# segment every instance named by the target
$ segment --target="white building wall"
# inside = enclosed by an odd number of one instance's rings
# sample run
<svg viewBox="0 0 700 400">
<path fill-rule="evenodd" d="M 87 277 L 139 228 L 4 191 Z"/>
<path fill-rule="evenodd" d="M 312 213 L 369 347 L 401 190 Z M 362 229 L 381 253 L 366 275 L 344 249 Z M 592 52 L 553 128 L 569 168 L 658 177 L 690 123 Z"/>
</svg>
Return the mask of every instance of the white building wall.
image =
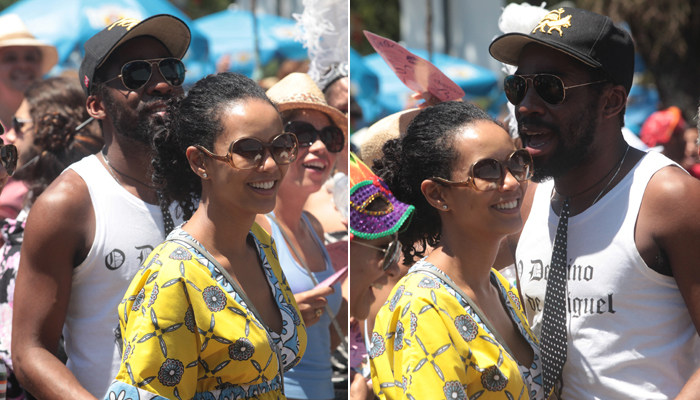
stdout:
<svg viewBox="0 0 700 400">
<path fill-rule="evenodd" d="M 256 11 L 265 13 L 277 15 L 289 18 L 292 18 L 293 13 L 303 13 L 303 5 L 302 0 L 257 0 L 256 5 Z M 251 7 L 251 0 L 237 0 L 232 6 L 249 11 Z"/>
<path fill-rule="evenodd" d="M 506 2 L 502 0 L 429 0 L 432 2 L 433 20 L 432 38 L 434 51 L 444 52 L 495 71 L 500 71 L 500 63 L 491 58 L 488 52 L 488 47 L 494 37 L 500 34 L 498 27 L 498 19 Z M 427 0 L 400 0 L 400 6 L 401 40 L 408 46 L 422 49 L 426 49 Z"/>
</svg>

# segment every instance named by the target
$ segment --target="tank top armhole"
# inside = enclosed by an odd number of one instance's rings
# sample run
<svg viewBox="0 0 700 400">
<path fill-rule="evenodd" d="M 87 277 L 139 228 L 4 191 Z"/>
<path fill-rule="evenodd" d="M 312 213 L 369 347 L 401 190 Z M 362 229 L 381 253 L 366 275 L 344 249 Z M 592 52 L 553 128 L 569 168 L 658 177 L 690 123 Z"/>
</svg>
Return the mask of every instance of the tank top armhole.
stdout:
<svg viewBox="0 0 700 400">
<path fill-rule="evenodd" d="M 636 227 L 643 200 L 647 187 L 654 175 L 664 168 L 671 166 L 680 166 L 671 160 L 660 154 L 653 152 L 649 152 L 640 160 L 630 173 L 634 174 L 634 178 L 631 183 L 629 198 L 629 204 L 627 221 L 623 229 L 625 237 L 634 253 L 634 257 L 638 259 L 639 266 L 643 266 L 647 275 L 655 275 L 669 279 L 674 279 L 671 271 L 660 270 L 646 263 L 639 252 L 636 243 Z"/>
<path fill-rule="evenodd" d="M 324 243 L 319 237 L 317 233 L 308 218 L 305 210 L 302 213 L 302 219 L 312 234 L 315 242 L 322 254 L 326 268 L 325 270 L 320 272 L 328 271 L 333 269 L 332 263 L 329 255 L 325 247 Z"/>
</svg>

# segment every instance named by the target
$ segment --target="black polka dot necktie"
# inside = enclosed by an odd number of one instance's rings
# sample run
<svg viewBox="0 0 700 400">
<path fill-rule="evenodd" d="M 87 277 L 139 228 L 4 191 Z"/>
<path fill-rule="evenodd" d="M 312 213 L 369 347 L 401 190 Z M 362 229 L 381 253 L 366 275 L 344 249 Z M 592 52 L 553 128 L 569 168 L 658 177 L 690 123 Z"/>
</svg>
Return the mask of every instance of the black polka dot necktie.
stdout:
<svg viewBox="0 0 700 400">
<path fill-rule="evenodd" d="M 540 342 L 543 368 L 543 377 L 545 394 L 549 394 L 556 383 L 561 381 L 562 370 L 567 359 L 567 332 L 566 323 L 567 319 L 566 308 L 567 280 L 567 235 L 569 211 L 569 198 L 567 197 L 564 202 L 560 216 L 554 243 L 552 258 L 547 281 L 542 323 L 541 338 Z"/>
<path fill-rule="evenodd" d="M 165 236 L 167 237 L 170 232 L 174 229 L 174 222 L 170 213 L 169 207 L 164 204 L 163 200 L 163 196 L 161 192 L 158 192 L 159 204 L 162 212 L 164 225 Z"/>
</svg>

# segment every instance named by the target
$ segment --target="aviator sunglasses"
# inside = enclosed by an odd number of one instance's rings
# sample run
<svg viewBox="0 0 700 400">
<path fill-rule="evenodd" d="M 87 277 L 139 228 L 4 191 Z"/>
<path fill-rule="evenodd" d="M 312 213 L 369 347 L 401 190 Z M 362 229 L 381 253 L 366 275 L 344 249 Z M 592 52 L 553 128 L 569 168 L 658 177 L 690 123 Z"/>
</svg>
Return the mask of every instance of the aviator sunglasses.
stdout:
<svg viewBox="0 0 700 400">
<path fill-rule="evenodd" d="M 226 155 L 216 155 L 200 145 L 194 146 L 211 158 L 221 161 L 227 162 L 232 168 L 245 170 L 257 168 L 261 163 L 264 158 L 265 149 L 269 150 L 272 157 L 277 165 L 285 165 L 289 164 L 295 160 L 298 152 L 298 143 L 296 138 L 293 134 L 287 133 L 283 133 L 273 138 L 269 143 L 264 143 L 255 138 L 249 137 L 241 138 L 232 142 Z"/>
<path fill-rule="evenodd" d="M 17 134 L 21 133 L 24 125 L 32 122 L 32 119 L 26 118 L 18 118 L 14 115 L 12 118 L 12 128 L 15 132 Z M 3 128 L 3 132 L 4 134 L 4 130 Z"/>
<path fill-rule="evenodd" d="M 444 186 L 465 186 L 470 187 L 478 191 L 487 191 L 494 190 L 503 185 L 505 178 L 505 168 L 515 177 L 518 182 L 524 182 L 531 178 L 533 170 L 533 161 L 529 152 L 525 149 L 520 149 L 515 151 L 509 155 L 505 163 L 492 158 L 488 158 L 480 160 L 472 164 L 470 168 L 467 180 L 459 182 L 454 182 L 443 178 L 435 177 L 429 179 Z"/>
<path fill-rule="evenodd" d="M 386 248 L 382 248 L 358 241 L 353 241 L 351 242 L 357 244 L 383 252 L 384 256 L 382 266 L 382 271 L 386 271 L 394 262 L 398 262 L 399 256 L 402 250 L 402 246 L 397 237 L 393 241 L 388 244 Z"/>
<path fill-rule="evenodd" d="M 121 74 L 104 82 L 107 83 L 120 77 L 125 88 L 135 91 L 141 88 L 147 84 L 151 77 L 153 72 L 153 64 L 156 64 L 162 76 L 168 84 L 174 87 L 178 87 L 183 84 L 185 77 L 185 67 L 182 61 L 176 58 L 166 58 L 146 60 L 136 60 L 128 62 L 121 67 Z"/>
<path fill-rule="evenodd" d="M 299 147 L 310 147 L 319 138 L 324 144 L 328 151 L 333 153 L 340 152 L 343 148 L 345 141 L 343 132 L 338 126 L 327 126 L 318 131 L 312 124 L 301 121 L 289 121 L 285 127 L 285 132 L 293 133 L 297 138 L 299 143 Z"/>
<path fill-rule="evenodd" d="M 607 80 L 603 80 L 565 87 L 562 80 L 558 76 L 549 74 L 538 74 L 536 75 L 509 75 L 504 78 L 504 90 L 507 98 L 512 104 L 517 105 L 521 103 L 525 97 L 528 89 L 528 81 L 531 81 L 537 95 L 545 102 L 551 105 L 560 105 L 565 99 L 566 89 L 575 88 L 605 82 Z"/>
</svg>

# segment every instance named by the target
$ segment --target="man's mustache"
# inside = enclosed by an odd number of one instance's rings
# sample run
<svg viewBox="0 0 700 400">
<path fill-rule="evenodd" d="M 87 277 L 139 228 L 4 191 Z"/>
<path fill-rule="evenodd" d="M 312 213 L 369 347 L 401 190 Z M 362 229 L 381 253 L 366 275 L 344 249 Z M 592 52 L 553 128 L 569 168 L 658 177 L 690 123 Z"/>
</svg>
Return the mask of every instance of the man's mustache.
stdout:
<svg viewBox="0 0 700 400">
<path fill-rule="evenodd" d="M 163 103 L 167 104 L 167 101 L 173 97 L 172 95 L 162 94 L 164 95 L 158 94 L 160 95 L 155 95 L 147 102 L 141 102 L 138 106 L 136 112 L 141 113 L 148 109 L 157 103 Z"/>
<path fill-rule="evenodd" d="M 518 123 L 518 128 L 519 134 L 524 128 L 527 130 L 536 130 L 539 128 L 543 128 L 550 131 L 558 136 L 560 134 L 560 130 L 558 126 L 552 123 L 545 121 L 538 117 L 523 117 Z"/>
</svg>

